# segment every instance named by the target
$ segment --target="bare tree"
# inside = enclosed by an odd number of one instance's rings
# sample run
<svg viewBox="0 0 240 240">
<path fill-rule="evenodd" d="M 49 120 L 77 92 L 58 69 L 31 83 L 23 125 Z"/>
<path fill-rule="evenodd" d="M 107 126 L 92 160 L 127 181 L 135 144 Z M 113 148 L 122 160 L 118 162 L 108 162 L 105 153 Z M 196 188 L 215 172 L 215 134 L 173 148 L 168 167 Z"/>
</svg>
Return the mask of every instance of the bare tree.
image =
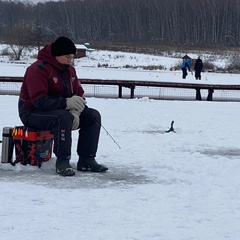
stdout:
<svg viewBox="0 0 240 240">
<path fill-rule="evenodd" d="M 38 47 L 45 42 L 53 39 L 60 35 L 65 35 L 70 37 L 74 40 L 101 41 L 109 41 L 127 43 L 147 43 L 151 42 L 156 44 L 187 45 L 240 45 L 240 0 L 168 0 L 120 0 L 116 1 L 112 0 L 69 0 L 54 2 L 48 1 L 34 5 L 16 1 L 10 1 L 8 2 L 0 0 L 0 38 L 4 38 L 4 29 L 15 27 L 20 22 L 27 24 L 31 29 L 35 36 L 35 43 Z"/>
<path fill-rule="evenodd" d="M 21 55 L 24 48 L 31 46 L 32 41 L 33 37 L 33 34 L 30 28 L 24 24 L 17 24 L 16 26 L 7 28 L 5 31 L 5 40 L 7 44 L 9 44 L 10 47 L 14 54 L 14 59 L 16 60 L 20 60 Z"/>
</svg>

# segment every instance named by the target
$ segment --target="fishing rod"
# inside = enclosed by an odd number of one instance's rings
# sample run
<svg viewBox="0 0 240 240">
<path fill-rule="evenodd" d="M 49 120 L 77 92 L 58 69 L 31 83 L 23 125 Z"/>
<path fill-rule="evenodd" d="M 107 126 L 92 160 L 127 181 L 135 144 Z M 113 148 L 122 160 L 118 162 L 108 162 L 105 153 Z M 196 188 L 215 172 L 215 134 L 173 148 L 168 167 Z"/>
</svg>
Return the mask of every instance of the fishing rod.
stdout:
<svg viewBox="0 0 240 240">
<path fill-rule="evenodd" d="M 85 105 L 85 108 L 90 116 L 94 119 L 99 126 L 102 127 L 107 134 L 118 147 L 120 149 L 121 149 L 120 145 L 119 145 L 109 132 L 99 121 L 95 118 L 89 109 L 87 105 Z"/>
</svg>

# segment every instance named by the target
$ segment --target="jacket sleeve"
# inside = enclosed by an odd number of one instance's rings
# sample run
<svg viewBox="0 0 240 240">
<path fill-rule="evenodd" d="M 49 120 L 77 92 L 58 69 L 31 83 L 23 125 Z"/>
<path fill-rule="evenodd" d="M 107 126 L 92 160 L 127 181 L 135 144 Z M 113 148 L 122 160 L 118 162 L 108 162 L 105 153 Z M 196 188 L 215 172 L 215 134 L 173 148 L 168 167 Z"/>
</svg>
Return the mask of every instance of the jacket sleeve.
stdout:
<svg viewBox="0 0 240 240">
<path fill-rule="evenodd" d="M 56 97 L 48 95 L 48 81 L 49 75 L 46 69 L 40 70 L 39 70 L 37 66 L 34 65 L 27 69 L 26 73 L 24 77 L 24 82 L 25 80 L 28 89 L 29 97 L 31 102 L 37 109 L 42 110 L 64 109 L 66 108 L 66 102 L 65 98 L 61 97 Z"/>
</svg>

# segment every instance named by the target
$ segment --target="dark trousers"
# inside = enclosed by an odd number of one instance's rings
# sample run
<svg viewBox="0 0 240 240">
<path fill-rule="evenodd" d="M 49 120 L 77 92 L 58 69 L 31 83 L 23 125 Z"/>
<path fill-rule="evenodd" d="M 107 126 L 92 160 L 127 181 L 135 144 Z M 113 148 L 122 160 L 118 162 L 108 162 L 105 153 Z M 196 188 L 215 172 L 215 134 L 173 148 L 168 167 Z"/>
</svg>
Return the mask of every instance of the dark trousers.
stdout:
<svg viewBox="0 0 240 240">
<path fill-rule="evenodd" d="M 195 72 L 195 77 L 197 81 L 198 79 L 201 80 L 201 71 L 197 70 Z"/>
<path fill-rule="evenodd" d="M 185 79 L 186 79 L 187 74 L 188 76 L 187 69 L 186 68 L 182 68 L 182 78 Z"/>
<path fill-rule="evenodd" d="M 29 115 L 27 121 L 24 125 L 42 130 L 52 130 L 54 137 L 54 147 L 53 151 L 58 158 L 67 159 L 71 159 L 72 133 L 72 126 L 73 118 L 72 114 L 65 110 L 61 109 L 45 111 L 36 110 Z M 77 151 L 78 155 L 84 157 L 95 157 L 97 151 L 100 132 L 101 126 L 101 117 L 100 113 L 96 110 L 91 108 L 86 108 L 80 115 L 79 134 L 78 138 Z"/>
</svg>

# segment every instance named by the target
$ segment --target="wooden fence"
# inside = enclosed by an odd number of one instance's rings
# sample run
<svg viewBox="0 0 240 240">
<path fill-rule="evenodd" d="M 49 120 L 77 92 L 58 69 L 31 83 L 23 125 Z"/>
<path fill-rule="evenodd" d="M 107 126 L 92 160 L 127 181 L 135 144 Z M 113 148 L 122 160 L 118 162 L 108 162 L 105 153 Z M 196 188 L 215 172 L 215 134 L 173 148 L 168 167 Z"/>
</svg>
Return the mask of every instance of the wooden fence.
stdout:
<svg viewBox="0 0 240 240">
<path fill-rule="evenodd" d="M 184 90 L 191 89 L 191 96 L 194 91 L 194 97 L 192 100 L 223 101 L 240 101 L 240 90 L 240 85 L 228 85 L 212 84 L 190 83 L 164 82 L 147 81 L 129 80 L 114 80 L 92 79 L 80 79 L 81 83 L 86 86 L 113 86 L 118 89 L 117 96 L 114 97 L 122 98 L 149 97 L 149 98 L 158 99 L 189 100 L 193 97 L 188 98 L 186 94 L 176 95 L 174 90 L 178 89 L 179 90 Z M 142 88 L 154 88 L 161 89 L 161 94 L 142 94 L 136 93 L 136 89 L 140 87 Z M 21 84 L 23 77 L 0 77 L 0 83 L 17 83 Z M 11 90 L 2 89 L 0 84 L 0 94 L 4 94 L 15 95 L 19 92 L 19 88 L 17 91 Z M 106 92 L 98 95 L 93 93 L 90 89 L 87 95 L 97 97 L 111 97 L 111 94 L 107 93 Z M 172 93 L 164 94 L 164 89 L 171 89 Z M 206 92 L 205 93 L 205 98 L 202 97 L 202 91 Z M 129 89 L 129 94 L 126 94 L 126 89 Z M 215 92 L 218 92 L 217 96 L 213 97 Z M 123 95 L 123 89 L 125 90 Z"/>
</svg>

